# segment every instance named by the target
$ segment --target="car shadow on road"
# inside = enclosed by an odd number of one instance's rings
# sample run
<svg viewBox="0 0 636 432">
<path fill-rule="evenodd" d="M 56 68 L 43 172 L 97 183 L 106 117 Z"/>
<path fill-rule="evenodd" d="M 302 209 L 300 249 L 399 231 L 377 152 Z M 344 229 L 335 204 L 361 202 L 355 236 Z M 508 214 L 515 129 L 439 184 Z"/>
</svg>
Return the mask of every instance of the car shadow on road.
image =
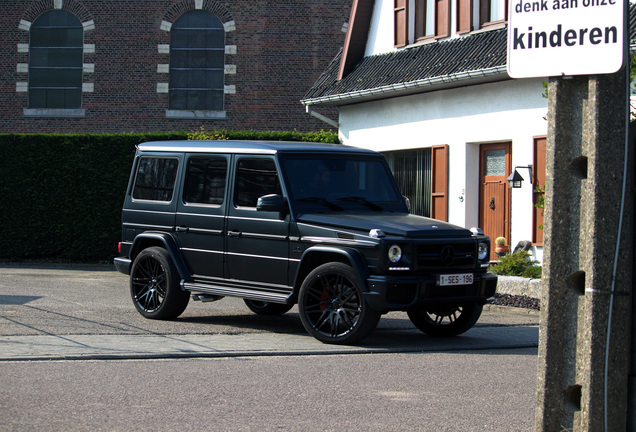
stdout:
<svg viewBox="0 0 636 432">
<path fill-rule="evenodd" d="M 0 295 L 0 305 L 24 305 L 42 298 L 42 296 L 33 296 L 11 295 Z"/>
<path fill-rule="evenodd" d="M 183 316 L 175 320 L 179 322 L 203 325 L 225 326 L 246 329 L 250 329 L 275 333 L 306 333 L 300 319 L 299 314 L 294 312 L 276 316 L 268 316 L 253 314 L 215 315 Z M 392 318 L 383 317 L 380 321 L 376 331 L 381 330 L 415 330 L 415 328 L 408 319 Z"/>
</svg>

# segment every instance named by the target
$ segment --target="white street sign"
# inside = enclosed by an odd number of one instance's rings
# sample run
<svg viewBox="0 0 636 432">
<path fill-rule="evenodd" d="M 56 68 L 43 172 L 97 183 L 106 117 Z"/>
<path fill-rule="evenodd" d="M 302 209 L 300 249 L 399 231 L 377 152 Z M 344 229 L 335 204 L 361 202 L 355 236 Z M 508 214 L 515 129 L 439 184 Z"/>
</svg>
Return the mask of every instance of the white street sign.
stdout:
<svg viewBox="0 0 636 432">
<path fill-rule="evenodd" d="M 508 36 L 508 74 L 514 78 L 604 74 L 617 72 L 623 64 L 624 32 L 624 0 L 510 0 L 509 7 Z"/>
</svg>

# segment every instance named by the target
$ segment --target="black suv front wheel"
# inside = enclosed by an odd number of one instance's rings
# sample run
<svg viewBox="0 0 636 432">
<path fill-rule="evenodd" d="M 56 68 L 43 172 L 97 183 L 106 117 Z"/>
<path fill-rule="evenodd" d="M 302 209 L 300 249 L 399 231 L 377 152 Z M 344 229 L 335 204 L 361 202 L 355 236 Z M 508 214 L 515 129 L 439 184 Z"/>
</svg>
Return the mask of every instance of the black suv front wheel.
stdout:
<svg viewBox="0 0 636 432">
<path fill-rule="evenodd" d="M 141 251 L 134 261 L 131 269 L 130 286 L 131 296 L 134 304 L 139 313 L 149 319 L 171 319 L 180 315 L 186 309 L 189 299 L 189 294 L 181 289 L 179 285 L 180 278 L 171 257 L 165 249 L 158 247 L 151 247 Z"/>
<path fill-rule="evenodd" d="M 336 262 L 321 265 L 308 274 L 300 289 L 298 305 L 301 321 L 306 330 L 317 339 L 325 343 L 338 344 L 349 344 L 357 342 L 371 333 L 377 326 L 381 313 L 370 308 L 363 297 L 358 275 L 349 265 Z"/>
</svg>

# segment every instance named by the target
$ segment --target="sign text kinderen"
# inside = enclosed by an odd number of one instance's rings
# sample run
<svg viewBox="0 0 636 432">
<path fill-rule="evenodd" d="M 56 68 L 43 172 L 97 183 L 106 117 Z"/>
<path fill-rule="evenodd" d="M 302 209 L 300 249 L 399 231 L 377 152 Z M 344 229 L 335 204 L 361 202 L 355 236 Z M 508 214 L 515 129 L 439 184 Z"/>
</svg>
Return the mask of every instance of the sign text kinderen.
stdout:
<svg viewBox="0 0 636 432">
<path fill-rule="evenodd" d="M 509 10 L 508 47 L 508 71 L 511 77 L 518 78 L 609 73 L 615 73 L 623 64 L 623 26 L 623 0 L 541 0 L 535 1 L 513 0 Z"/>
</svg>

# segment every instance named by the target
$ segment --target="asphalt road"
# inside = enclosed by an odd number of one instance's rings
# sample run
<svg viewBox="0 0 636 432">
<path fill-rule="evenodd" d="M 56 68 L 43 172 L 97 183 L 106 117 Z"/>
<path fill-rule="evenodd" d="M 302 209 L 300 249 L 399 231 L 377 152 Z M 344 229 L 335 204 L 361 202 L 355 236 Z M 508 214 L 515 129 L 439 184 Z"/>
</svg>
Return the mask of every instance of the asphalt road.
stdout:
<svg viewBox="0 0 636 432">
<path fill-rule="evenodd" d="M 295 308 L 282 317 L 263 317 L 252 314 L 240 299 L 227 298 L 213 303 L 191 302 L 182 317 L 172 321 L 148 321 L 135 311 L 129 296 L 127 277 L 111 270 L 77 267 L 68 269 L 4 266 L 0 270 L 0 431 L 47 430 L 236 430 L 255 431 L 308 430 L 352 430 L 519 431 L 532 429 L 536 383 L 536 347 L 538 343 L 538 315 L 524 310 L 488 308 L 476 326 L 464 335 L 449 339 L 433 339 L 416 330 L 404 313 L 385 314 L 375 332 L 356 347 L 341 347 L 322 344 L 305 333 Z"/>
</svg>

